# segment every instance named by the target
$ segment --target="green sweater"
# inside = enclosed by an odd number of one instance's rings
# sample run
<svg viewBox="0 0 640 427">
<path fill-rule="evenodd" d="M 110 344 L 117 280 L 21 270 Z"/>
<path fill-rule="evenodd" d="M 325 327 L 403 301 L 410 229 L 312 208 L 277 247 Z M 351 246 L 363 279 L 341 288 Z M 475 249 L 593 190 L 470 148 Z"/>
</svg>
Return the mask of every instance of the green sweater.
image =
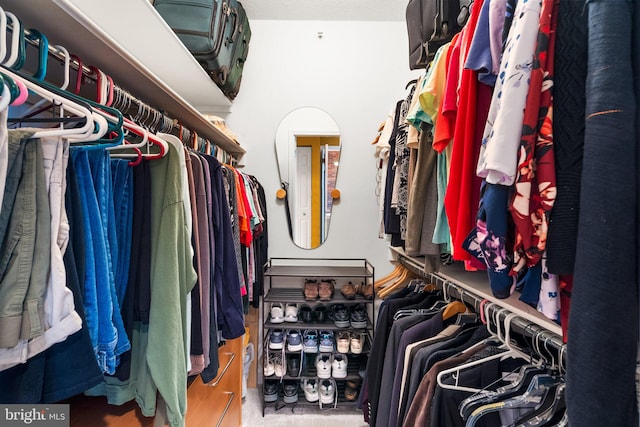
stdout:
<svg viewBox="0 0 640 427">
<path fill-rule="evenodd" d="M 187 233 L 179 157 L 175 147 L 169 143 L 169 153 L 162 159 L 150 162 L 152 189 L 151 229 L 152 233 L 151 272 L 151 301 L 148 337 L 145 358 L 149 376 L 138 375 L 137 398 L 142 407 L 155 410 L 156 390 L 161 394 L 167 405 L 168 420 L 171 426 L 184 426 L 186 413 L 187 369 L 186 359 L 190 356 L 185 353 L 187 335 L 186 304 L 187 295 L 195 285 L 197 279 L 190 255 L 191 238 Z"/>
</svg>

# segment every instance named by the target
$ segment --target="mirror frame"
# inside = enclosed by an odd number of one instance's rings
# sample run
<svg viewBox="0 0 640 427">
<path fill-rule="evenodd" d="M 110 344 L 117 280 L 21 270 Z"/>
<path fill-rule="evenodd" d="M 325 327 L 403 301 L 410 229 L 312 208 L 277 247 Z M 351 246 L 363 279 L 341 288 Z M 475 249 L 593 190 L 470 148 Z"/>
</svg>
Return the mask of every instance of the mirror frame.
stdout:
<svg viewBox="0 0 640 427">
<path fill-rule="evenodd" d="M 285 191 L 284 202 L 287 218 L 289 235 L 295 245 L 303 249 L 314 249 L 320 247 L 328 237 L 330 225 L 330 219 L 325 223 L 326 217 L 321 219 L 321 225 L 319 235 L 319 243 L 317 235 L 314 242 L 310 242 L 306 246 L 294 232 L 297 212 L 295 212 L 294 204 L 296 192 L 296 178 L 291 174 L 297 174 L 296 169 L 298 142 L 298 137 L 338 137 L 338 152 L 342 152 L 342 143 L 340 129 L 335 119 L 327 112 L 316 107 L 305 106 L 297 108 L 286 114 L 280 122 L 276 134 L 275 143 L 276 157 L 281 186 Z M 329 213 L 330 215 L 334 204 L 332 201 Z M 331 191 L 327 191 L 328 197 L 331 197 Z"/>
</svg>

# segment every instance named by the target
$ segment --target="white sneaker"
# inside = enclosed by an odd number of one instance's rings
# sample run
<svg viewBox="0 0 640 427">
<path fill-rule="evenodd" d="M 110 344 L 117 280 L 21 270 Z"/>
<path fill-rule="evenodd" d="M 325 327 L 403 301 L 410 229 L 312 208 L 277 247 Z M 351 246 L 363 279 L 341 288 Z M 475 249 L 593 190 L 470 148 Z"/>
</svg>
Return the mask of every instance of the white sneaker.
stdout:
<svg viewBox="0 0 640 427">
<path fill-rule="evenodd" d="M 272 303 L 271 306 L 270 315 L 270 319 L 271 323 L 283 323 L 284 321 L 284 311 L 283 307 L 281 303 Z"/>
<path fill-rule="evenodd" d="M 325 379 L 320 382 L 319 391 L 320 405 L 322 408 L 322 404 L 331 404 L 333 403 L 335 407 L 337 403 L 336 395 L 336 382 L 332 379 Z"/>
<path fill-rule="evenodd" d="M 265 377 L 268 377 L 275 374 L 275 367 L 273 362 L 269 355 L 269 351 L 265 351 L 264 354 L 264 367 L 263 372 Z"/>
<path fill-rule="evenodd" d="M 331 359 L 332 359 L 330 354 L 321 354 L 316 357 L 316 363 L 317 376 L 322 379 L 326 379 L 331 378 L 331 367 L 332 363 Z"/>
<path fill-rule="evenodd" d="M 282 355 L 281 355 L 277 353 L 272 356 L 273 360 L 274 368 L 274 372 L 276 376 L 281 378 L 285 376 L 286 372 L 286 366 L 283 359 Z"/>
<path fill-rule="evenodd" d="M 305 379 L 303 382 L 303 389 L 306 400 L 311 403 L 316 402 L 319 400 L 318 384 L 317 380 L 313 379 Z"/>
<path fill-rule="evenodd" d="M 366 335 L 362 333 L 358 334 L 355 333 L 351 335 L 350 342 L 350 349 L 352 354 L 362 354 L 366 339 Z"/>
<path fill-rule="evenodd" d="M 332 376 L 335 378 L 346 378 L 347 374 L 347 364 L 348 364 L 346 355 L 341 354 L 337 354 L 333 356 L 332 369 Z"/>
<path fill-rule="evenodd" d="M 337 347 L 337 351 L 340 353 L 347 353 L 349 352 L 350 340 L 350 333 L 348 332 L 343 331 L 338 333 L 336 340 Z"/>
<path fill-rule="evenodd" d="M 298 308 L 297 304 L 292 303 L 288 303 L 285 307 L 284 314 L 284 321 L 293 323 L 298 321 Z"/>
</svg>

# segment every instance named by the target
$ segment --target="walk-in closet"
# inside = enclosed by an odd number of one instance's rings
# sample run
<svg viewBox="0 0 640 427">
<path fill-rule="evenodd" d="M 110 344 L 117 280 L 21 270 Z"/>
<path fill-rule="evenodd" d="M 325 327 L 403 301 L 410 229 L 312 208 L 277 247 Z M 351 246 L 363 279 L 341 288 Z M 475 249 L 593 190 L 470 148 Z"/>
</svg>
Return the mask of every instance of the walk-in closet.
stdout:
<svg viewBox="0 0 640 427">
<path fill-rule="evenodd" d="M 640 2 L 623 0 L 0 0 L 0 425 L 66 426 L 391 427 L 640 427 Z"/>
</svg>

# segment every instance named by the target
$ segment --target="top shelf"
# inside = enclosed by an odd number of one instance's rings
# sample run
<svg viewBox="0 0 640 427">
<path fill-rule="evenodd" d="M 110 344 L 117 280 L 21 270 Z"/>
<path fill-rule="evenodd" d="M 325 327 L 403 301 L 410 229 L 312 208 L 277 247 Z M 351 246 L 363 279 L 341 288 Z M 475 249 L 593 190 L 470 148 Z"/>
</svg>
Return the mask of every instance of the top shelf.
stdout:
<svg viewBox="0 0 640 427">
<path fill-rule="evenodd" d="M 265 265 L 264 276 L 292 277 L 327 278 L 372 278 L 374 273 L 373 267 L 366 259 L 320 259 L 288 258 L 273 258 Z"/>
<path fill-rule="evenodd" d="M 16 14 L 26 28 L 36 28 L 50 38 L 50 44 L 61 44 L 89 65 L 95 65 L 111 76 L 117 84 L 153 107 L 164 111 L 201 136 L 207 138 L 230 154 L 239 159 L 245 152 L 243 148 L 211 124 L 202 113 L 226 114 L 230 111 L 231 104 L 147 0 L 112 0 L 108 1 L 82 0 L 2 0 L 2 9 Z"/>
</svg>

